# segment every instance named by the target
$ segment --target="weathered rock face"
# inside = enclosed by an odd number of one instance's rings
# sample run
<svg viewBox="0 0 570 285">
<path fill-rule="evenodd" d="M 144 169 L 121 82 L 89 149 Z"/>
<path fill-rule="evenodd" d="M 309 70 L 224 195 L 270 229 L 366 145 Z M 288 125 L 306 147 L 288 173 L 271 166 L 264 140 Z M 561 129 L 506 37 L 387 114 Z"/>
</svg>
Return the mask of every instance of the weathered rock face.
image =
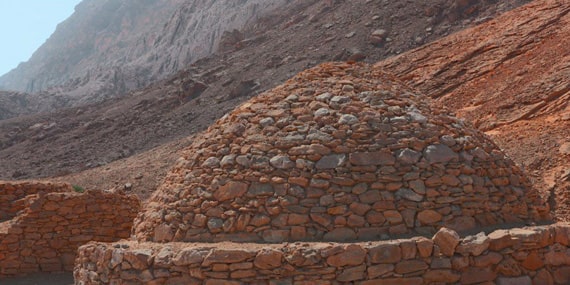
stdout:
<svg viewBox="0 0 570 285">
<path fill-rule="evenodd" d="M 29 95 L 23 93 L 17 92 L 12 92 L 0 91 L 0 120 L 11 118 L 24 113 L 28 113 L 28 104 L 29 106 L 28 97 Z"/>
<path fill-rule="evenodd" d="M 544 220 L 549 210 L 530 188 L 522 172 L 489 140 L 461 120 L 429 108 L 427 98 L 417 94 L 387 74 L 362 64 L 325 64 L 300 74 L 284 84 L 249 101 L 226 116 L 196 138 L 137 219 L 134 232 L 136 239 L 161 242 L 178 241 L 215 241 L 219 240 L 276 242 L 302 240 L 327 240 L 331 241 L 368 240 L 413 233 L 430 234 L 445 226 L 461 231 L 498 224 Z"/>
<path fill-rule="evenodd" d="M 135 0 L 85 0 L 77 6 L 74 14 L 59 26 L 56 31 L 28 62 L 23 63 L 15 69 L 0 78 L 0 88 L 7 90 L 17 90 L 33 93 L 47 90 L 45 97 L 52 93 L 65 94 L 63 100 L 51 100 L 51 104 L 75 105 L 88 102 L 100 101 L 106 98 L 145 86 L 152 81 L 173 73 L 199 58 L 209 55 L 217 49 L 219 41 L 224 31 L 242 28 L 245 24 L 254 20 L 266 10 L 273 9 L 286 2 L 285 0 L 212 1 L 152 0 L 141 1 Z M 57 85 L 56 91 L 49 89 Z"/>
</svg>

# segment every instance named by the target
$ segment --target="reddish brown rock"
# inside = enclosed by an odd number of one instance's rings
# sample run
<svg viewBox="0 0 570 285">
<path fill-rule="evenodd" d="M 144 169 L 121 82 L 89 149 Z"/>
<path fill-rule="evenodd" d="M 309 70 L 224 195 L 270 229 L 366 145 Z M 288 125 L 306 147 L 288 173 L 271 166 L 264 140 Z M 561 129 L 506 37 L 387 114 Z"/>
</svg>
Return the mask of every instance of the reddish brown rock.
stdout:
<svg viewBox="0 0 570 285">
<path fill-rule="evenodd" d="M 246 183 L 231 181 L 224 185 L 214 192 L 214 198 L 215 198 L 219 201 L 223 201 L 230 200 L 243 195 L 247 192 L 248 188 L 248 186 Z"/>
<path fill-rule="evenodd" d="M 280 251 L 275 250 L 271 250 L 267 249 L 269 250 L 263 250 L 259 252 L 256 256 L 254 260 L 254 263 L 255 267 L 262 269 L 272 269 L 280 267 L 282 264 L 283 253 Z"/>
<path fill-rule="evenodd" d="M 436 234 L 433 238 L 434 243 L 440 248 L 441 252 L 447 256 L 453 256 L 456 246 L 460 243 L 460 238 L 458 234 L 454 231 L 446 228 L 441 228 Z"/>
<path fill-rule="evenodd" d="M 490 238 L 486 236 L 483 232 L 479 233 L 479 234 L 467 237 L 463 239 L 456 249 L 458 253 L 463 254 L 471 254 L 474 256 L 478 256 L 488 249 L 490 244 Z"/>
<path fill-rule="evenodd" d="M 461 278 L 460 280 L 461 284 L 476 284 L 488 281 L 494 281 L 497 276 L 497 274 L 493 272 L 490 268 L 480 269 L 482 268 L 469 268 L 464 272 L 462 273 Z"/>
<path fill-rule="evenodd" d="M 418 214 L 418 218 L 417 216 L 418 221 L 424 225 L 430 225 L 435 223 L 441 221 L 442 217 L 443 216 L 439 213 L 435 211 L 431 210 L 425 210 L 419 213 Z"/>
<path fill-rule="evenodd" d="M 401 259 L 401 251 L 400 247 L 396 244 L 383 244 L 385 245 L 380 245 L 369 249 L 370 262 L 374 263 L 398 263 Z"/>
<path fill-rule="evenodd" d="M 424 262 L 420 260 L 405 260 L 396 264 L 395 269 L 394 271 L 399 274 L 407 274 L 426 270 L 429 266 Z"/>
<path fill-rule="evenodd" d="M 381 276 L 387 273 L 394 271 L 394 265 L 390 264 L 378 264 L 380 265 L 368 266 L 367 272 L 369 278 L 373 279 Z"/>
<path fill-rule="evenodd" d="M 450 283 L 454 283 L 459 281 L 461 277 L 461 275 L 450 270 L 430 270 L 424 274 L 423 277 L 426 282 L 437 282 Z"/>
<path fill-rule="evenodd" d="M 210 252 L 204 259 L 201 266 L 208 266 L 215 263 L 233 263 L 242 262 L 246 260 L 255 256 L 255 253 L 242 250 L 233 250 L 219 249 L 215 249 Z"/>
<path fill-rule="evenodd" d="M 432 255 L 434 242 L 432 240 L 425 238 L 420 238 L 416 240 L 416 244 L 418 249 L 418 252 L 421 257 L 428 257 Z"/>
<path fill-rule="evenodd" d="M 366 256 L 366 252 L 361 246 L 357 245 L 349 245 L 344 248 L 343 253 L 335 255 L 328 257 L 326 261 L 329 265 L 337 267 L 350 266 L 354 266 L 362 264 L 364 261 Z"/>
<path fill-rule="evenodd" d="M 544 265 L 544 258 L 540 256 L 538 252 L 534 251 L 532 251 L 526 258 L 521 265 L 525 268 L 533 271 L 543 267 Z"/>
<path fill-rule="evenodd" d="M 375 165 L 393 165 L 396 159 L 392 153 L 387 151 L 381 151 L 377 152 L 370 152 L 354 153 L 350 154 L 349 160 L 351 164 L 360 166 Z"/>
</svg>

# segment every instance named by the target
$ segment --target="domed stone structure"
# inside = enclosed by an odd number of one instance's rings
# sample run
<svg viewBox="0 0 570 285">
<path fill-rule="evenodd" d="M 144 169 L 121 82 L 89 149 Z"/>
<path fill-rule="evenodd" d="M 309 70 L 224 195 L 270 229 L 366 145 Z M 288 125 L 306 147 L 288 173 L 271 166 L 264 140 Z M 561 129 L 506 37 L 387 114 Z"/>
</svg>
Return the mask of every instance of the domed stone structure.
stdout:
<svg viewBox="0 0 570 285">
<path fill-rule="evenodd" d="M 362 64 L 323 64 L 299 74 L 284 84 L 253 99 L 234 110 L 196 138 L 135 221 L 134 234 L 139 241 L 169 242 L 174 241 L 235 241 L 274 242 L 312 240 L 331 241 L 374 240 L 413 234 L 433 234 L 443 226 L 462 231 L 502 224 L 522 223 L 547 219 L 549 209 L 529 187 L 527 180 L 521 172 L 491 141 L 464 122 L 446 113 L 430 109 L 427 98 L 417 94 L 390 75 Z"/>
</svg>

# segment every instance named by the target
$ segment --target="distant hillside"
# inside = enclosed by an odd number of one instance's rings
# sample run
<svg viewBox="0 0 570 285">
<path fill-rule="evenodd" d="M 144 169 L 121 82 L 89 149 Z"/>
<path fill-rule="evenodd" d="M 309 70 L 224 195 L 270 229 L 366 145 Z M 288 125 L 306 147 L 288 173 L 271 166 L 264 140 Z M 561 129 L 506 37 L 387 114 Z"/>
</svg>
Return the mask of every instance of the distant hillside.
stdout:
<svg viewBox="0 0 570 285">
<path fill-rule="evenodd" d="M 211 0 L 187 1 L 179 0 L 85 0 L 76 6 L 74 14 L 58 26 L 55 32 L 33 55 L 29 61 L 21 64 L 15 69 L 0 78 L 0 89 L 42 94 L 40 99 L 49 101 L 46 105 L 56 108 L 100 101 L 121 94 L 127 91 L 143 87 L 154 81 L 179 70 L 195 60 L 208 55 L 215 51 L 224 32 L 242 28 L 246 23 L 251 22 L 262 12 L 288 1 L 284 0 L 246 0 L 242 1 L 224 0 L 215 1 Z M 58 100 L 47 100 L 57 94 Z"/>
</svg>

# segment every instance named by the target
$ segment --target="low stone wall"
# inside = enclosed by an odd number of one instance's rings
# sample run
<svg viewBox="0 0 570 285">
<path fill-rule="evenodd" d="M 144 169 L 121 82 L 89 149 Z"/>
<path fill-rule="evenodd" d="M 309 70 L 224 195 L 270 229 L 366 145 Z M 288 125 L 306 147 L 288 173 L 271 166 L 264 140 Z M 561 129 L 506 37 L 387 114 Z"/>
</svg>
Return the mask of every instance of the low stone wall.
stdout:
<svg viewBox="0 0 570 285">
<path fill-rule="evenodd" d="M 24 209 L 24 198 L 30 195 L 36 194 L 40 192 L 52 193 L 53 192 L 70 192 L 72 189 L 72 185 L 65 183 L 44 183 L 28 181 L 12 182 L 0 181 L 0 222 L 9 220 L 15 217 L 18 211 Z"/>
<path fill-rule="evenodd" d="M 25 184 L 21 191 L 15 190 L 0 193 L 4 201 L 17 200 L 22 207 L 13 219 L 0 223 L 0 278 L 9 276 L 22 275 L 34 272 L 56 272 L 73 270 L 73 265 L 78 247 L 90 241 L 112 242 L 129 237 L 133 221 L 140 207 L 140 201 L 136 196 L 100 191 L 88 191 L 84 193 L 68 192 L 60 192 L 71 186 L 47 184 L 32 186 Z M 21 198 L 25 194 L 35 193 Z"/>
<path fill-rule="evenodd" d="M 113 244 L 91 243 L 80 247 L 74 273 L 76 284 L 231 284 L 405 284 L 570 284 L 570 224 L 555 224 L 555 225 L 502 230 L 498 230 L 486 235 L 482 233 L 461 239 L 453 230 L 443 228 L 431 239 L 422 237 L 400 240 L 347 244 L 329 243 L 251 244 L 224 243 L 220 244 L 154 243 L 121 242 Z"/>
</svg>

